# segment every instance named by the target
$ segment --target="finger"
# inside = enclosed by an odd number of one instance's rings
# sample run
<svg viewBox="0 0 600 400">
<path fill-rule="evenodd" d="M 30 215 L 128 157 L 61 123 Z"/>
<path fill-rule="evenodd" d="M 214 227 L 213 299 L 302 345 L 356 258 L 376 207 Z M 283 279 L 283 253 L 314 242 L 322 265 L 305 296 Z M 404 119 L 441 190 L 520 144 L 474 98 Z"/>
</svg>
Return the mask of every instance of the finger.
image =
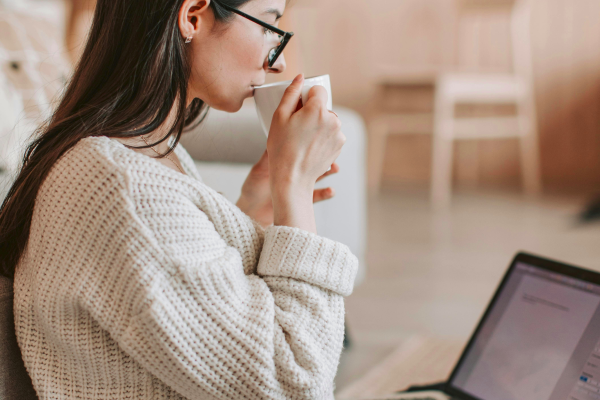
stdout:
<svg viewBox="0 0 600 400">
<path fill-rule="evenodd" d="M 255 174 L 260 174 L 256 176 L 268 175 L 269 169 L 268 154 L 266 150 L 265 151 L 257 163 L 253 165 L 252 170 Z"/>
<path fill-rule="evenodd" d="M 327 108 L 328 96 L 327 90 L 323 86 L 319 85 L 314 85 L 316 86 L 311 87 L 307 95 L 307 100 L 304 102 L 306 106 L 310 103 L 316 103 L 323 108 Z"/>
<path fill-rule="evenodd" d="M 278 110 L 284 117 L 288 118 L 294 113 L 296 109 L 301 96 L 302 89 L 304 78 L 302 74 L 296 76 L 290 85 L 285 91 L 279 106 Z"/>
<path fill-rule="evenodd" d="M 257 167 L 265 165 L 265 164 L 268 165 L 268 154 L 267 150 L 264 151 L 260 159 L 254 164 L 254 167 Z"/>
<path fill-rule="evenodd" d="M 268 158 L 268 154 L 267 150 L 265 150 L 258 162 L 258 163 L 265 162 Z"/>
<path fill-rule="evenodd" d="M 339 172 L 339 168 L 340 169 L 338 164 L 334 162 L 331 166 L 331 169 L 322 175 L 317 179 L 317 182 L 323 179 L 328 176 L 336 173 Z"/>
<path fill-rule="evenodd" d="M 314 203 L 330 199 L 335 196 L 335 192 L 333 188 L 326 188 L 322 189 L 318 189 L 314 190 L 313 197 L 313 203 Z"/>
</svg>

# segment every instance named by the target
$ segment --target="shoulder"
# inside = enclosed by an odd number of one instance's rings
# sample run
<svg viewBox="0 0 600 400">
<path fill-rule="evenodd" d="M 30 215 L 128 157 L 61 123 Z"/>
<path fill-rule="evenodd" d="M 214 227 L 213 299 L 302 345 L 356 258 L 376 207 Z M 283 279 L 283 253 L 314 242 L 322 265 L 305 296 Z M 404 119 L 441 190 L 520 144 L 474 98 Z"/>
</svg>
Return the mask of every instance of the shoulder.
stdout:
<svg viewBox="0 0 600 400">
<path fill-rule="evenodd" d="M 178 221 L 179 214 L 198 214 L 199 210 L 191 205 L 184 191 L 189 190 L 181 182 L 175 182 L 178 173 L 168 174 L 170 170 L 145 155 L 139 154 L 106 137 L 86 137 L 62 155 L 52 167 L 36 197 L 31 227 L 31 237 L 46 237 L 49 243 L 41 244 L 44 240 L 33 240 L 42 246 L 51 245 L 63 254 L 71 254 L 74 243 L 79 252 L 93 251 L 97 247 L 111 246 L 113 241 L 121 242 L 124 248 L 139 248 L 138 242 L 152 242 L 158 246 L 156 241 L 160 226 Z"/>
<path fill-rule="evenodd" d="M 134 210 L 131 199 L 130 177 L 115 153 L 115 149 L 111 147 L 108 138 L 90 137 L 81 140 L 58 159 L 52 167 L 37 193 L 32 223 L 35 226 L 53 231 L 58 227 L 66 232 L 103 221 L 119 219 Z"/>
<path fill-rule="evenodd" d="M 77 197 L 77 194 L 89 193 L 98 187 L 114 186 L 124 189 L 128 186 L 128 179 L 127 172 L 119 158 L 118 149 L 112 144 L 110 139 L 103 137 L 88 137 L 81 140 L 61 156 L 52 167 L 40 190 L 38 197 L 42 198 L 51 197 L 55 195 L 66 195 L 70 197 Z"/>
<path fill-rule="evenodd" d="M 78 218 L 98 218 L 95 216 L 86 214 L 86 210 L 97 210 L 109 207 L 112 211 L 104 217 L 114 218 L 117 214 L 142 217 L 153 211 L 177 209 L 179 213 L 185 210 L 193 214 L 198 214 L 199 210 L 192 199 L 210 195 L 202 183 L 192 177 L 183 175 L 168 168 L 149 157 L 131 150 L 118 141 L 103 136 L 82 138 L 77 144 L 70 149 L 53 165 L 36 198 L 36 207 L 46 215 L 65 212 L 60 210 L 69 209 L 70 218 L 69 223 Z M 178 155 L 187 154 L 182 147 Z"/>
<path fill-rule="evenodd" d="M 147 195 L 153 191 L 177 189 L 195 182 L 194 176 L 187 179 L 182 175 L 173 172 L 148 156 L 136 152 L 126 147 L 119 141 L 103 136 L 83 138 L 64 154 L 53 166 L 47 179 L 49 184 L 43 186 L 62 187 L 61 183 L 67 183 L 70 192 L 80 186 L 90 189 L 97 186 L 118 185 L 128 190 L 132 196 L 142 189 Z M 176 150 L 188 169 L 195 168 L 193 161 L 184 148 L 178 145 Z"/>
</svg>

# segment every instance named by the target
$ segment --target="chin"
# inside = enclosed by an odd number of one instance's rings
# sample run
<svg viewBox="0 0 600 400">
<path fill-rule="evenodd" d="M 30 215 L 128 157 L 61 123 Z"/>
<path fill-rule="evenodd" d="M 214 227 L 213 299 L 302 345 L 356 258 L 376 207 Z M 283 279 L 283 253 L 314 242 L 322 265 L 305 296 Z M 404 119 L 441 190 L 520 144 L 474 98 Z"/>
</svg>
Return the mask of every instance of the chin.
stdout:
<svg viewBox="0 0 600 400">
<path fill-rule="evenodd" d="M 242 96 L 238 99 L 230 99 L 218 102 L 219 103 L 208 104 L 211 108 L 230 113 L 234 113 L 240 110 L 242 107 L 245 99 L 253 96 L 251 94 L 245 97 Z"/>
</svg>

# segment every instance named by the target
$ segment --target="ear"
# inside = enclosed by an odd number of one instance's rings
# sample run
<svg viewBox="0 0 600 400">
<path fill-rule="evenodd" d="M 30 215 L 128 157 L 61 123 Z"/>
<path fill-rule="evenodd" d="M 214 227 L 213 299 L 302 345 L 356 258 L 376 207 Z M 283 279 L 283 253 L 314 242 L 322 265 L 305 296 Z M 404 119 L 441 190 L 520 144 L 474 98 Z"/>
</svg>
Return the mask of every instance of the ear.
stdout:
<svg viewBox="0 0 600 400">
<path fill-rule="evenodd" d="M 185 0 L 180 9 L 178 17 L 178 22 L 181 34 L 185 38 L 190 37 L 194 37 L 199 31 L 204 20 L 205 22 L 211 0 Z"/>
</svg>

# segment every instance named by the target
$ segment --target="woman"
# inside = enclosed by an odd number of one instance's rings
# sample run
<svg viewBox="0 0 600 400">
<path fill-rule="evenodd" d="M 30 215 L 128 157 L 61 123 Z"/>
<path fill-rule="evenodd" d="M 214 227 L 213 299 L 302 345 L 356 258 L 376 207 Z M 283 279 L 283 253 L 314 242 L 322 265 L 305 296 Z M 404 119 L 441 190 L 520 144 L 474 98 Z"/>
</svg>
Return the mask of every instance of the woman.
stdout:
<svg viewBox="0 0 600 400">
<path fill-rule="evenodd" d="M 24 361 L 40 399 L 85 399 L 330 398 L 343 341 L 344 296 L 351 292 L 358 261 L 345 245 L 316 235 L 312 202 L 332 195 L 314 191 L 314 184 L 336 160 L 345 141 L 337 117 L 326 110 L 326 93 L 320 86 L 311 90 L 304 108 L 297 110 L 303 78 L 298 76 L 285 94 L 274 118 L 265 154 L 247 179 L 237 207 L 202 183 L 187 152 L 177 144 L 184 128 L 198 124 L 207 106 L 234 112 L 269 73 L 285 69 L 284 58 L 272 59 L 279 39 L 257 23 L 238 15 L 240 11 L 271 24 L 284 12 L 285 0 L 99 0 L 84 53 L 54 115 L 25 152 L 23 166 L 0 210 L 0 260 L 3 274 L 15 277 L 15 327 Z"/>
</svg>

